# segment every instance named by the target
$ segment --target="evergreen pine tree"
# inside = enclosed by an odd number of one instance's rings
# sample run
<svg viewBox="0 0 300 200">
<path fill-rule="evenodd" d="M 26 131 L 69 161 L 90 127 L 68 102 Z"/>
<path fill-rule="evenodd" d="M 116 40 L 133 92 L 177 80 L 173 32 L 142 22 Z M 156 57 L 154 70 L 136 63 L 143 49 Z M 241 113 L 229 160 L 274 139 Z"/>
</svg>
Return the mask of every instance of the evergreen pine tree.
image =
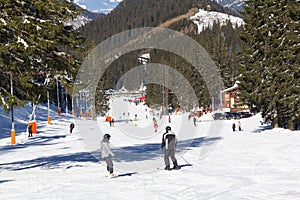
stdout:
<svg viewBox="0 0 300 200">
<path fill-rule="evenodd" d="M 241 92 L 240 97 L 251 106 L 254 105 L 259 112 L 260 110 L 266 121 L 272 121 L 273 127 L 283 127 L 288 125 L 290 129 L 294 130 L 299 119 L 299 96 L 300 92 L 299 87 L 299 5 L 296 1 L 283 0 L 279 2 L 275 2 L 270 0 L 266 1 L 254 0 L 256 1 L 246 1 L 247 5 L 244 12 L 245 20 L 245 25 L 241 36 L 247 45 L 243 57 L 243 62 L 240 68 L 242 75 L 239 79 L 240 81 Z"/>
<path fill-rule="evenodd" d="M 14 96 L 22 100 L 30 100 L 40 92 L 36 90 L 36 80 L 39 76 L 39 72 L 46 72 L 52 75 L 71 76 L 76 72 L 79 63 L 74 56 L 74 50 L 79 50 L 82 40 L 79 36 L 79 33 L 70 26 L 67 25 L 69 19 L 74 19 L 82 10 L 77 7 L 69 1 L 53 1 L 49 0 L 25 1 L 18 1 L 2 0 L 0 3 L 0 48 L 1 52 L 0 59 L 0 64 L 1 68 L 0 73 L 3 82 L 9 83 L 9 74 L 12 74 L 14 85 L 18 85 L 17 89 Z M 9 84 L 1 84 L 0 89 L 0 98 L 9 95 Z M 2 101 L 2 103 L 8 102 L 9 100 Z"/>
</svg>

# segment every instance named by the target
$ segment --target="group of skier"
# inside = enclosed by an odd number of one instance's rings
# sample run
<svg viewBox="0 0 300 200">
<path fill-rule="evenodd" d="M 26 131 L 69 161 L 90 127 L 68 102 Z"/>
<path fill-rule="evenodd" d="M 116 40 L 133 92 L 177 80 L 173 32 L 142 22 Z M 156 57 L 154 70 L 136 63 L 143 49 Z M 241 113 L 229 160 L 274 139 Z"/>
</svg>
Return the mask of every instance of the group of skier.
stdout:
<svg viewBox="0 0 300 200">
<path fill-rule="evenodd" d="M 180 169 L 179 168 L 175 155 L 176 145 L 177 141 L 175 133 L 173 133 L 170 126 L 166 126 L 166 132 L 163 134 L 162 139 L 161 148 L 164 152 L 165 171 L 166 170 L 176 169 Z M 114 155 L 114 154 L 111 150 L 109 141 L 111 137 L 110 134 L 105 134 L 101 142 L 101 155 L 104 161 L 106 162 L 107 170 L 109 173 L 110 177 L 116 177 L 116 175 L 112 172 L 114 172 L 113 167 L 113 163 L 111 157 L 115 156 Z M 173 168 L 170 167 L 170 157 L 171 159 L 173 164 Z"/>
<path fill-rule="evenodd" d="M 237 130 L 242 131 L 242 126 L 240 120 L 239 122 L 238 120 L 237 125 L 234 123 L 232 125 L 232 129 L 235 133 L 236 129 L 236 125 L 238 128 L 239 129 Z"/>
</svg>

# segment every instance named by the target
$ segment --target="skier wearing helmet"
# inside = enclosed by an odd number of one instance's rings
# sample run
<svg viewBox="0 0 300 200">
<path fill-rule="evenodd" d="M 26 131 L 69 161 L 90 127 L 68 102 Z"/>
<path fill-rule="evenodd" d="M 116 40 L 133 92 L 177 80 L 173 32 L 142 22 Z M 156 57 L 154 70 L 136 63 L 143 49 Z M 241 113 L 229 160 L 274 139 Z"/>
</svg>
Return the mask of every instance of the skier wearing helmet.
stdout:
<svg viewBox="0 0 300 200">
<path fill-rule="evenodd" d="M 173 168 L 171 169 L 179 169 L 176 158 L 175 158 L 176 140 L 176 135 L 171 131 L 171 127 L 169 126 L 166 127 L 166 132 L 163 134 L 161 147 L 164 151 L 164 156 L 165 166 L 166 164 L 165 170 L 171 170 L 170 165 L 169 157 L 170 157 L 173 163 Z"/>
</svg>

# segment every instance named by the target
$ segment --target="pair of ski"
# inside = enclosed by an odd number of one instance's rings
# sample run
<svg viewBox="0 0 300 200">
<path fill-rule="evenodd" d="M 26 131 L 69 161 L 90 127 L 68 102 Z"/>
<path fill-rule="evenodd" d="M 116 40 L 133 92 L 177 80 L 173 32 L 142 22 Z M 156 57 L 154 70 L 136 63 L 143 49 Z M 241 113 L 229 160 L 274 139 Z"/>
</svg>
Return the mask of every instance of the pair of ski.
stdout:
<svg viewBox="0 0 300 200">
<path fill-rule="evenodd" d="M 159 168 L 157 168 L 157 170 L 161 170 L 170 171 L 175 170 L 179 170 L 181 168 L 173 169 L 175 168 L 166 169 L 163 167 Z"/>
<path fill-rule="evenodd" d="M 115 174 L 113 175 L 106 175 L 105 177 L 113 179 L 113 178 L 117 178 L 119 176 Z"/>
<path fill-rule="evenodd" d="M 133 174 L 137 174 L 137 172 L 132 172 L 128 173 L 125 173 L 116 175 L 116 174 L 112 175 L 114 176 L 108 175 L 105 176 L 113 179 L 114 178 L 129 176 L 132 176 Z"/>
<path fill-rule="evenodd" d="M 158 167 L 157 170 L 163 170 L 170 171 L 175 170 L 179 170 L 183 167 L 193 166 L 194 165 L 187 163 L 189 164 L 180 165 L 179 164 L 177 169 L 171 168 L 170 170 L 166 170 L 165 167 Z"/>
</svg>

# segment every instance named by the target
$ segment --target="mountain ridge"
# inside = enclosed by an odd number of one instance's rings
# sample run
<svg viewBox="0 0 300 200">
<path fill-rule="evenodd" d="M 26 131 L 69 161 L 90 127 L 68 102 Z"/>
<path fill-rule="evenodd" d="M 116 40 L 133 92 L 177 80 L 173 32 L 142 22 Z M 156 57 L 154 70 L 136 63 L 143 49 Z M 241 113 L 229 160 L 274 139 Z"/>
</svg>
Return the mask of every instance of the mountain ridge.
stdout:
<svg viewBox="0 0 300 200">
<path fill-rule="evenodd" d="M 101 2 L 98 1 L 100 0 L 76 0 L 73 2 L 82 8 L 94 13 L 98 13 L 107 14 L 113 10 L 122 0 L 101 0 Z"/>
<path fill-rule="evenodd" d="M 75 3 L 81 7 L 94 13 L 102 13 L 107 14 L 109 13 L 119 5 L 123 0 L 102 0 L 100 4 L 99 1 L 95 0 L 77 0 L 73 2 Z M 235 11 L 242 11 L 245 4 L 243 1 L 244 0 L 212 0 L 223 6 Z"/>
<path fill-rule="evenodd" d="M 215 1 L 221 5 L 235 11 L 242 11 L 244 6 L 245 6 L 245 4 L 243 0 L 213 0 Z"/>
<path fill-rule="evenodd" d="M 192 0 L 185 2 L 180 2 L 172 0 L 160 0 L 146 4 L 150 2 L 146 0 L 127 0 L 119 3 L 117 7 L 111 12 L 103 17 L 95 19 L 81 28 L 82 35 L 86 37 L 88 41 L 94 40 L 93 43 L 97 44 L 112 35 L 127 30 L 135 28 L 146 27 L 156 27 L 165 22 L 171 19 L 175 18 L 179 16 L 187 13 L 191 8 L 195 7 L 203 9 L 206 9 L 208 5 L 210 6 L 212 11 L 215 11 L 233 15 L 238 16 L 238 13 L 231 10 L 222 6 L 216 2 L 205 0 L 197 1 L 199 0 Z M 179 26 L 184 26 L 190 23 L 194 23 L 190 20 L 186 19 L 179 23 L 184 23 Z"/>
</svg>

